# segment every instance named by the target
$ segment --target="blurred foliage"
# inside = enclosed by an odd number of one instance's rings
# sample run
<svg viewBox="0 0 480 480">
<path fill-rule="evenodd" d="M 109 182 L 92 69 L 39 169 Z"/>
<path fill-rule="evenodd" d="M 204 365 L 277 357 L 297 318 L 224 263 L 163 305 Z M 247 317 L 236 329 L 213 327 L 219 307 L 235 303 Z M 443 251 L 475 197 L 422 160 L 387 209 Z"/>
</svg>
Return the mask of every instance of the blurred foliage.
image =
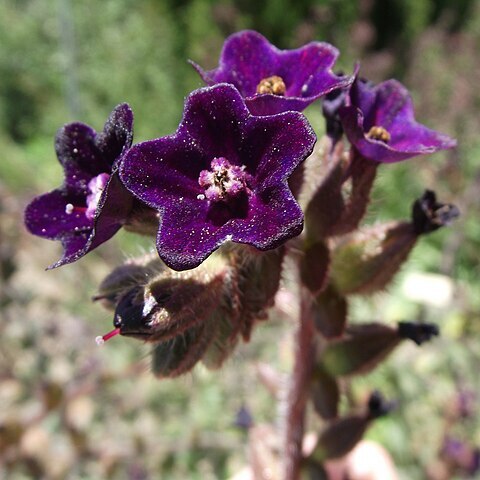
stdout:
<svg viewBox="0 0 480 480">
<path fill-rule="evenodd" d="M 100 129 L 113 106 L 127 100 L 135 112 L 136 142 L 174 132 L 181 115 L 184 96 L 202 83 L 186 61 L 189 57 L 206 68 L 214 68 L 225 36 L 242 28 L 255 28 L 281 48 L 293 48 L 312 40 L 328 40 L 341 50 L 338 68 L 350 72 L 356 59 L 362 62 L 361 74 L 377 81 L 396 75 L 413 91 L 418 119 L 459 139 L 459 151 L 382 167 L 368 221 L 408 217 L 411 203 L 426 187 L 436 190 L 443 201 L 456 203 L 464 214 L 454 228 L 434 234 L 418 246 L 407 267 L 390 292 L 367 301 L 357 300 L 351 313 L 357 321 L 422 319 L 439 322 L 443 338 L 421 349 L 404 345 L 389 362 L 365 378 L 350 385 L 349 406 L 354 406 L 374 385 L 399 402 L 397 413 L 377 424 L 368 435 L 386 445 L 405 479 L 437 478 L 444 430 L 448 427 L 455 436 L 474 445 L 480 444 L 480 426 L 474 416 L 452 422 L 448 409 L 463 390 L 479 395 L 480 333 L 479 261 L 480 235 L 478 192 L 480 188 L 480 92 L 480 4 L 474 0 L 303 0 L 291 3 L 284 0 L 180 0 L 83 0 L 6 0 L 0 4 L 0 299 L 0 478 L 96 478 L 132 479 L 163 478 L 228 478 L 245 463 L 246 434 L 231 427 L 237 410 L 245 403 L 258 423 L 276 420 L 268 393 L 257 387 L 255 361 L 262 360 L 288 372 L 290 361 L 287 345 L 288 325 L 272 318 L 219 374 L 198 369 L 183 381 L 157 382 L 147 370 L 141 345 L 121 338 L 99 350 L 93 346 L 93 338 L 109 328 L 110 318 L 89 300 L 102 276 L 123 259 L 122 245 L 130 256 L 140 253 L 149 243 L 138 244 L 126 233 L 75 265 L 46 273 L 42 269 L 59 256 L 61 246 L 28 236 L 21 227 L 22 208 L 34 194 L 54 188 L 63 180 L 53 149 L 54 132 L 65 122 L 80 120 Z M 402 289 L 411 272 L 440 272 L 454 287 L 454 296 L 441 307 L 407 297 Z M 316 128 L 321 122 L 318 106 L 307 112 Z"/>
</svg>

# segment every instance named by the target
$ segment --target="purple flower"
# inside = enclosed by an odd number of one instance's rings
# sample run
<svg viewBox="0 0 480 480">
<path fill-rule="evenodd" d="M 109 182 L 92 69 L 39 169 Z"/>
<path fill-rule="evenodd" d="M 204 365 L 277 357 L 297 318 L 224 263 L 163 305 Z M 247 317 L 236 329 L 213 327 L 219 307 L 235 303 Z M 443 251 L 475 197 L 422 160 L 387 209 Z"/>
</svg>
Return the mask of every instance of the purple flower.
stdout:
<svg viewBox="0 0 480 480">
<path fill-rule="evenodd" d="M 57 267 L 77 260 L 113 236 L 121 227 L 132 207 L 133 198 L 121 183 L 116 172 L 119 158 L 128 150 L 132 142 L 133 114 L 128 104 L 121 104 L 112 111 L 102 132 L 98 133 L 90 127 L 82 123 L 70 123 L 60 129 L 56 136 L 55 147 L 58 158 L 64 169 L 65 177 L 63 185 L 59 188 L 35 198 L 27 207 L 25 213 L 25 224 L 31 233 L 49 239 L 62 241 L 64 249 L 63 257 L 49 268 Z"/>
<path fill-rule="evenodd" d="M 296 167 L 312 152 L 316 137 L 305 117 L 296 111 L 265 117 L 251 115 L 238 91 L 232 85 L 220 84 L 213 87 L 197 90 L 187 98 L 183 118 L 175 134 L 135 145 L 123 159 L 120 169 L 120 177 L 129 190 L 146 204 L 160 212 L 160 225 L 157 237 L 157 248 L 160 256 L 167 265 L 176 270 L 195 268 L 225 241 L 250 244 L 263 251 L 277 247 L 301 232 L 303 225 L 303 214 L 287 185 L 288 178 Z"/>
<path fill-rule="evenodd" d="M 430 154 L 440 150 L 453 148 L 457 145 L 455 140 L 438 132 L 431 130 L 415 121 L 412 100 L 406 88 L 396 80 L 389 80 L 374 86 L 369 83 L 356 80 L 352 85 L 349 97 L 349 105 L 341 108 L 339 112 L 344 130 L 349 140 L 354 147 L 363 157 L 377 162 L 388 163 L 401 161 L 422 154 Z"/>
<path fill-rule="evenodd" d="M 206 84 L 211 85 L 224 82 L 233 84 L 243 96 L 251 113 L 255 115 L 269 115 L 291 110 L 296 111 L 303 111 L 307 106 L 320 97 L 336 89 L 349 86 L 353 82 L 354 76 L 337 76 L 331 71 L 339 53 L 336 48 L 326 43 L 312 42 L 300 48 L 292 50 L 280 50 L 270 44 L 266 38 L 254 31 L 245 30 L 232 35 L 225 41 L 217 69 L 205 71 L 199 66 L 191 62 Z"/>
</svg>

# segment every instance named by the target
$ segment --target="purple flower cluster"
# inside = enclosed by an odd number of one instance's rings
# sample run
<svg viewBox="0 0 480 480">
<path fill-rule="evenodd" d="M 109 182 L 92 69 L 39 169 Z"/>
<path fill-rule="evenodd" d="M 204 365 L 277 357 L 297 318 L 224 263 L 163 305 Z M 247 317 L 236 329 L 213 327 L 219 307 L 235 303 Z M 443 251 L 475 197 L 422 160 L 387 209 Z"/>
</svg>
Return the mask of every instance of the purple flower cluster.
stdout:
<svg viewBox="0 0 480 480">
<path fill-rule="evenodd" d="M 259 250 L 275 249 L 303 230 L 303 213 L 288 184 L 293 172 L 312 152 L 317 137 L 301 112 L 309 105 L 327 95 L 335 100 L 334 108 L 328 108 L 328 98 L 324 106 L 327 117 L 335 118 L 356 151 L 364 158 L 378 162 L 393 162 L 455 146 L 454 141 L 417 123 L 414 119 L 412 101 L 406 89 L 393 79 L 376 86 L 357 80 L 356 75 L 335 75 L 332 70 L 339 52 L 328 43 L 314 42 L 294 50 L 279 50 L 255 31 L 243 31 L 229 37 L 224 44 L 218 67 L 208 72 L 193 64 L 207 86 L 190 94 L 186 100 L 182 120 L 175 134 L 131 146 L 132 140 L 133 115 L 127 104 L 116 106 L 100 134 L 81 122 L 65 125 L 56 136 L 56 152 L 66 174 L 62 187 L 34 199 L 26 209 L 25 220 L 28 228 L 33 234 L 63 242 L 64 254 L 54 267 L 75 261 L 110 238 L 124 225 L 128 224 L 138 207 L 154 212 L 158 221 L 157 250 L 162 260 L 172 269 L 183 270 L 196 267 L 223 244 L 230 241 L 255 247 Z"/>
</svg>

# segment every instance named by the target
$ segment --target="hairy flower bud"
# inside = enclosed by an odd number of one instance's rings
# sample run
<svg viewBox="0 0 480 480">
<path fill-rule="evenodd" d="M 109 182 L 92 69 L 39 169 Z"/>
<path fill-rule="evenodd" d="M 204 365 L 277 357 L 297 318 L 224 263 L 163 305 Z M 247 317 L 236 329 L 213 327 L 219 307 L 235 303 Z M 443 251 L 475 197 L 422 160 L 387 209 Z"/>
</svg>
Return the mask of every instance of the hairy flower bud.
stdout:
<svg viewBox="0 0 480 480">
<path fill-rule="evenodd" d="M 396 328 L 378 323 L 361 324 L 348 326 L 344 337 L 329 343 L 323 352 L 320 362 L 321 366 L 330 374 L 336 376 L 344 376 L 368 373 L 381 363 L 399 344 L 404 339 L 410 339 L 418 345 L 438 334 L 438 329 L 435 324 L 404 322 L 400 322 Z"/>
<path fill-rule="evenodd" d="M 183 333 L 193 326 L 203 323 L 222 302 L 225 271 L 221 270 L 214 275 L 202 269 L 179 273 L 167 269 L 143 285 L 137 285 L 131 288 L 121 297 L 116 307 L 114 325 L 118 328 L 121 335 L 142 339 L 148 342 L 156 342 L 169 340 Z"/>
<path fill-rule="evenodd" d="M 374 293 L 385 288 L 407 258 L 418 238 L 413 229 L 411 224 L 406 222 L 393 222 L 363 229 L 346 238 L 341 239 L 332 252 L 331 277 L 333 284 L 342 295 L 355 294 L 369 294 Z"/>
<path fill-rule="evenodd" d="M 378 225 L 364 229 L 340 240 L 333 252 L 332 259 L 331 276 L 336 287 L 342 295 L 353 294 L 371 294 L 383 289 L 387 286 L 407 258 L 417 241 L 419 235 L 431 232 L 449 223 L 460 214 L 454 205 L 438 203 L 434 192 L 427 190 L 422 197 L 415 202 L 412 209 L 412 222 L 396 222 Z"/>
<path fill-rule="evenodd" d="M 151 278 L 166 268 L 156 254 L 149 254 L 141 257 L 129 260 L 124 264 L 116 268 L 108 275 L 103 280 L 98 288 L 98 292 L 93 298 L 94 301 L 100 301 L 103 307 L 114 311 L 120 298 L 129 290 L 137 285 L 143 285 Z"/>
<path fill-rule="evenodd" d="M 326 460 L 342 457 L 352 450 L 361 439 L 372 420 L 388 413 L 391 409 L 391 403 L 386 402 L 378 392 L 373 392 L 369 399 L 366 411 L 360 414 L 351 415 L 331 421 L 321 433 L 318 439 L 317 444 L 311 455 L 311 459 L 317 462 L 322 463 Z"/>
<path fill-rule="evenodd" d="M 107 307 L 114 308 L 114 330 L 96 339 L 100 345 L 117 334 L 138 339 L 153 344 L 153 371 L 159 377 L 170 377 L 179 375 L 189 370 L 200 360 L 209 368 L 218 368 L 232 352 L 241 335 L 247 342 L 256 321 L 266 318 L 267 309 L 271 306 L 279 285 L 283 252 L 282 248 L 262 254 L 253 253 L 251 248 L 234 247 L 222 255 L 217 255 L 204 265 L 193 270 L 179 272 L 169 269 L 158 258 L 154 260 L 149 256 L 130 261 L 113 271 L 102 283 L 99 293 L 95 298 L 103 301 Z"/>
</svg>

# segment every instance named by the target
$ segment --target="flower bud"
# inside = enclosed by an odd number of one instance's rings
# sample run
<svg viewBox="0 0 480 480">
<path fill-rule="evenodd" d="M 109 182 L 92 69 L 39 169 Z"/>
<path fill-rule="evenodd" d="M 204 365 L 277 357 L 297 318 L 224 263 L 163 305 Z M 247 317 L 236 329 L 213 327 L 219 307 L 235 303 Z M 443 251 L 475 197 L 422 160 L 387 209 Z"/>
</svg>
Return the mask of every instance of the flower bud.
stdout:
<svg viewBox="0 0 480 480">
<path fill-rule="evenodd" d="M 354 233 L 348 237 L 340 240 L 332 253 L 331 277 L 339 292 L 344 295 L 353 294 L 371 294 L 383 289 L 387 286 L 407 258 L 417 241 L 419 235 L 431 232 L 450 223 L 460 214 L 454 205 L 438 203 L 434 192 L 427 190 L 422 197 L 415 202 L 412 209 L 412 222 L 395 222 L 373 226 Z"/>
<path fill-rule="evenodd" d="M 259 254 L 246 254 L 240 249 L 217 256 L 196 269 L 179 272 L 171 270 L 158 260 L 150 262 L 145 259 L 131 262 L 115 270 L 102 284 L 98 298 L 115 307 L 114 330 L 103 336 L 97 337 L 97 343 L 101 344 L 118 334 L 135 338 L 154 344 L 152 355 L 154 373 L 161 377 L 177 376 L 189 370 L 200 360 L 209 368 L 218 368 L 232 352 L 241 334 L 247 341 L 255 321 L 265 318 L 267 309 L 271 306 L 279 284 L 283 252 L 281 248 L 275 251 Z"/>
<path fill-rule="evenodd" d="M 111 310 L 115 310 L 117 303 L 126 291 L 137 285 L 143 285 L 153 276 L 159 273 L 166 268 L 156 254 L 149 254 L 138 258 L 132 259 L 112 271 L 101 283 L 98 289 L 98 293 L 93 297 L 93 301 L 100 301 L 103 307 Z"/>
<path fill-rule="evenodd" d="M 151 279 L 144 285 L 137 285 L 131 288 L 121 297 L 116 307 L 114 325 L 121 335 L 134 337 L 150 342 L 156 342 L 170 340 L 182 334 L 191 327 L 205 322 L 216 308 L 222 308 L 223 286 L 226 271 L 221 270 L 215 274 L 211 274 L 204 269 L 199 269 L 183 272 L 175 272 L 168 269 Z"/>
<path fill-rule="evenodd" d="M 375 226 L 361 230 L 342 240 L 338 243 L 332 254 L 331 277 L 336 288 L 342 295 L 355 294 L 370 294 L 378 291 L 386 287 L 408 256 L 417 241 L 417 237 L 410 223 L 402 222 L 395 222 Z"/>
<path fill-rule="evenodd" d="M 340 141 L 330 153 L 324 151 L 321 167 L 327 172 L 310 195 L 305 214 L 307 237 L 309 244 L 328 237 L 343 235 L 356 229 L 364 216 L 370 199 L 370 194 L 376 175 L 378 165 L 361 157 L 356 151 L 352 151 L 349 159 L 345 158 L 343 151 L 343 146 Z M 307 191 L 313 187 L 308 188 L 309 173 L 307 169 L 305 176 L 305 181 L 307 185 Z"/>
<path fill-rule="evenodd" d="M 369 399 L 367 409 L 364 413 L 351 415 L 331 421 L 319 436 L 316 446 L 311 455 L 311 459 L 317 462 L 322 463 L 328 460 L 342 457 L 352 450 L 361 439 L 372 420 L 388 413 L 391 409 L 391 404 L 387 403 L 378 392 L 374 392 Z"/>
<path fill-rule="evenodd" d="M 368 373 L 383 361 L 403 339 L 409 338 L 418 345 L 438 334 L 438 329 L 435 324 L 404 322 L 400 322 L 397 328 L 377 323 L 351 325 L 347 328 L 345 336 L 338 340 L 331 341 L 324 350 L 320 362 L 323 368 L 330 374 L 336 376 L 344 376 Z"/>
<path fill-rule="evenodd" d="M 328 233 L 329 236 L 335 236 L 344 235 L 357 229 L 367 210 L 368 205 L 370 201 L 370 195 L 376 176 L 378 165 L 362 157 L 353 149 L 350 155 L 350 163 L 345 174 L 343 189 L 343 193 L 346 198 L 345 205 L 341 215 L 337 220 Z"/>
</svg>

